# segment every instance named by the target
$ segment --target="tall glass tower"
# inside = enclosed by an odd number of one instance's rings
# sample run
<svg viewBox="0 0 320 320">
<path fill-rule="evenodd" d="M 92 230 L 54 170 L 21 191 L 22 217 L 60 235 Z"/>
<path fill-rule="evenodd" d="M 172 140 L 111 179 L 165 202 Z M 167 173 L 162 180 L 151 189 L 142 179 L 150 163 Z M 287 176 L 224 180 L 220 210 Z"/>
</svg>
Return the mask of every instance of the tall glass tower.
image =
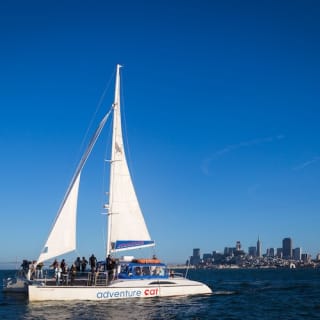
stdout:
<svg viewBox="0 0 320 320">
<path fill-rule="evenodd" d="M 292 239 L 290 238 L 284 238 L 282 242 L 282 246 L 283 256 L 284 259 L 291 259 L 292 257 Z"/>
</svg>

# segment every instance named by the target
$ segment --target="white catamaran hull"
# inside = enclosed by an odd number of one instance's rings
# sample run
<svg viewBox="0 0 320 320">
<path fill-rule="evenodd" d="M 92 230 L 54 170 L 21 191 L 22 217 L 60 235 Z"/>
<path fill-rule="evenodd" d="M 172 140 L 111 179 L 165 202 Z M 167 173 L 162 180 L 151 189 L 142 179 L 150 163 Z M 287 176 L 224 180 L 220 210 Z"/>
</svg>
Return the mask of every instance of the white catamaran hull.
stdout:
<svg viewBox="0 0 320 320">
<path fill-rule="evenodd" d="M 69 300 L 92 300 L 96 301 L 116 299 L 133 298 L 144 298 L 161 297 L 208 294 L 212 293 L 210 288 L 204 284 L 183 278 L 172 281 L 168 280 L 161 283 L 155 283 L 155 281 L 145 280 L 116 281 L 111 285 L 102 287 L 92 286 L 41 286 L 31 285 L 28 287 L 29 301 L 37 301 L 60 300 L 64 301 Z"/>
<path fill-rule="evenodd" d="M 18 277 L 16 278 L 9 278 L 5 280 L 4 281 L 3 291 L 9 293 L 27 293 L 28 291 L 28 285 L 30 285 L 31 281 L 26 280 L 28 279 Z"/>
</svg>

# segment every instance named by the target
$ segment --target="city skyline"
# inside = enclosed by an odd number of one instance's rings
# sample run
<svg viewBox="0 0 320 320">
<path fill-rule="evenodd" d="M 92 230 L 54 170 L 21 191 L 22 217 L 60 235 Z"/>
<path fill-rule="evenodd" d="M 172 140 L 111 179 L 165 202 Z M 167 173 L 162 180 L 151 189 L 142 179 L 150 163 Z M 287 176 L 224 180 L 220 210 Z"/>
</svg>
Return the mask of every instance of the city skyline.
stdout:
<svg viewBox="0 0 320 320">
<path fill-rule="evenodd" d="M 252 243 L 252 235 L 258 236 L 270 247 L 275 247 L 282 235 L 290 234 L 296 243 L 314 256 L 319 252 L 320 196 L 320 107 L 319 75 L 320 71 L 320 1 L 212 1 L 206 0 L 120 1 L 1 1 L 0 20 L 1 55 L 0 64 L 0 146 L 1 150 L 0 183 L 0 241 L 5 244 L 0 249 L 0 261 L 11 261 L 38 258 L 84 147 L 106 111 L 110 109 L 114 92 L 113 81 L 116 63 L 122 65 L 121 99 L 126 153 L 137 195 L 151 238 L 157 243 L 155 255 L 168 263 L 183 262 L 193 247 L 201 247 L 206 253 L 213 243 L 218 249 L 240 240 L 248 248 Z M 103 179 L 107 145 L 98 143 L 82 174 L 79 193 L 76 255 L 89 257 L 93 252 L 99 259 L 106 259 L 106 216 L 102 214 L 108 190 L 108 175 Z M 107 138 L 109 133 L 107 126 L 102 135 Z"/>
<path fill-rule="evenodd" d="M 202 254 L 203 256 L 208 255 L 214 253 L 221 253 L 225 255 L 233 254 L 236 251 L 241 251 L 246 254 L 258 257 L 267 256 L 272 256 L 276 257 L 277 256 L 286 259 L 290 259 L 294 257 L 301 256 L 302 253 L 312 256 L 309 252 L 303 252 L 303 248 L 298 246 L 296 248 L 293 244 L 293 239 L 290 237 L 283 238 L 281 241 L 281 246 L 274 247 L 270 247 L 266 246 L 264 252 L 263 249 L 262 242 L 259 236 L 256 243 L 256 246 L 251 246 L 247 247 L 247 252 L 243 247 L 240 240 L 235 241 L 235 246 L 231 247 L 227 246 L 221 251 L 214 249 L 210 252 L 203 252 Z M 193 256 L 201 256 L 201 248 L 193 248 Z M 319 256 L 320 250 L 315 256 L 315 257 Z M 259 253 L 259 246 L 261 251 Z M 294 254 L 296 250 L 296 255 Z"/>
</svg>

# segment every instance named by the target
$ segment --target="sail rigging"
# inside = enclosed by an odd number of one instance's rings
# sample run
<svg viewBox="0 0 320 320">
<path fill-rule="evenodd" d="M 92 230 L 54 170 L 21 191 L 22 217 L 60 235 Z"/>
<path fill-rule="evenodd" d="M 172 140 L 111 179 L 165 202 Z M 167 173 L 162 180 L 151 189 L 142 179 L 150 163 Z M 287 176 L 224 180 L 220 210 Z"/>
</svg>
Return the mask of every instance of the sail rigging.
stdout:
<svg viewBox="0 0 320 320">
<path fill-rule="evenodd" d="M 107 255 L 112 252 L 132 249 L 150 246 L 154 246 L 154 241 L 151 240 L 135 191 L 131 178 L 125 155 L 123 140 L 121 123 L 120 100 L 120 65 L 117 65 L 116 80 L 114 102 L 111 109 L 104 116 L 94 134 L 77 167 L 60 207 L 56 218 L 44 247 L 37 261 L 42 262 L 60 255 L 67 253 L 76 249 L 76 225 L 77 207 L 79 186 L 81 173 L 99 136 L 109 117 L 113 112 L 113 121 L 110 168 L 110 183 L 108 211 L 108 224 Z"/>
</svg>

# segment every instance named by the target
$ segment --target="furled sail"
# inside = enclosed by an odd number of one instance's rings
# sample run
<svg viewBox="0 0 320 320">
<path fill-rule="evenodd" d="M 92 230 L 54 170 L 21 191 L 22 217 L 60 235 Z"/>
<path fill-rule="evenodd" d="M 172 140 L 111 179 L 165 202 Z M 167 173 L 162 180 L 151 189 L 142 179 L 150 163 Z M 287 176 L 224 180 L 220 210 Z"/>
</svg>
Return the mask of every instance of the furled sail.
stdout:
<svg viewBox="0 0 320 320">
<path fill-rule="evenodd" d="M 120 104 L 120 65 L 117 65 L 117 71 L 115 93 L 115 98 L 113 106 L 114 110 L 113 115 L 113 130 L 112 147 L 111 164 L 108 215 L 108 235 L 107 254 L 118 251 L 134 249 L 154 245 L 154 241 L 151 240 L 144 218 L 141 211 L 132 181 L 126 159 L 122 134 Z"/>
</svg>

